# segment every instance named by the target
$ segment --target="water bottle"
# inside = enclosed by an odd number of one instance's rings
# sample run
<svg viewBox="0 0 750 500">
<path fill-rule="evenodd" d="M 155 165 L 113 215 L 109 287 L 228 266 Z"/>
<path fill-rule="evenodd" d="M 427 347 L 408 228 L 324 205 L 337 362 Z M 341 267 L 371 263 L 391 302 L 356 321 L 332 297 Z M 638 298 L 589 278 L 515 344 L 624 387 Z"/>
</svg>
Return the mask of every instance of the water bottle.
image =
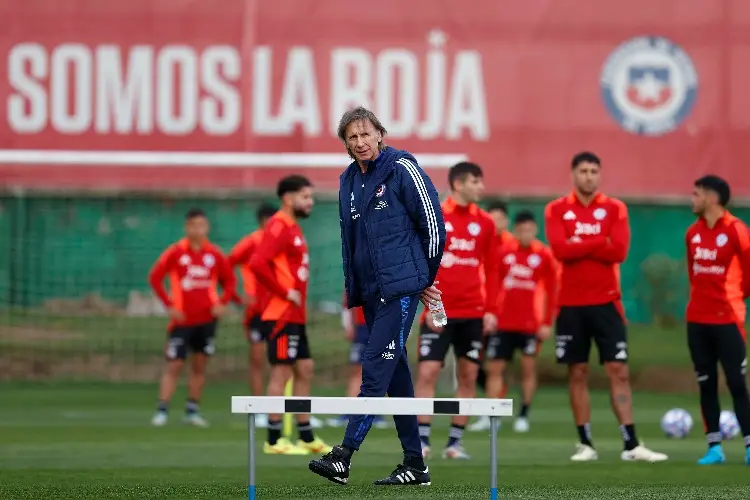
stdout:
<svg viewBox="0 0 750 500">
<path fill-rule="evenodd" d="M 431 313 L 433 322 L 436 327 L 442 327 L 446 326 L 447 322 L 447 317 L 442 301 L 438 301 L 436 304 L 430 303 L 429 305 L 429 309 Z"/>
</svg>

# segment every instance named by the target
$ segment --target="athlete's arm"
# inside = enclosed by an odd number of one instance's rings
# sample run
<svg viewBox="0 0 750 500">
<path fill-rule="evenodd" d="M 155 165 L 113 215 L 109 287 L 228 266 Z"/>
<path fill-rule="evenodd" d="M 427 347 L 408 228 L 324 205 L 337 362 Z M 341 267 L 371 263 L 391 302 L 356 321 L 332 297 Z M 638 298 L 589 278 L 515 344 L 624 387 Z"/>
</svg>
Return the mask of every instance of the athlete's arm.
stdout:
<svg viewBox="0 0 750 500">
<path fill-rule="evenodd" d="M 500 257 L 497 239 L 494 235 L 496 230 L 494 222 L 488 218 L 485 230 L 485 243 L 483 251 L 483 263 L 485 279 L 485 312 L 490 313 L 497 316 L 498 294 L 500 275 Z"/>
<path fill-rule="evenodd" d="M 545 303 L 546 305 L 542 321 L 542 326 L 551 326 L 553 321 L 557 305 L 557 301 L 558 275 L 556 262 L 550 252 L 545 255 L 545 266 L 543 276 L 546 298 Z"/>
<path fill-rule="evenodd" d="M 687 230 L 685 238 L 686 252 L 687 268 L 689 281 L 692 285 L 693 279 L 693 272 L 692 270 L 694 261 L 690 246 L 691 233 L 690 229 Z"/>
<path fill-rule="evenodd" d="M 617 218 L 612 226 L 609 239 L 603 247 L 599 248 L 592 253 L 591 257 L 606 263 L 622 263 L 626 259 L 630 242 L 630 231 L 627 208 L 624 203 L 618 203 L 618 209 Z"/>
<path fill-rule="evenodd" d="M 741 223 L 735 223 L 735 229 L 736 229 L 740 262 L 742 271 L 742 283 L 743 297 L 746 298 L 750 297 L 750 235 L 747 226 Z"/>
<path fill-rule="evenodd" d="M 251 258 L 249 264 L 250 269 L 254 274 L 259 284 L 272 293 L 286 299 L 289 291 L 277 281 L 272 265 L 275 258 L 282 253 L 284 247 L 287 243 L 288 232 L 284 223 L 279 220 L 272 220 L 268 227 L 264 232 L 263 237 L 255 252 Z"/>
<path fill-rule="evenodd" d="M 218 280 L 222 287 L 223 292 L 220 298 L 220 302 L 225 305 L 229 304 L 234 298 L 236 294 L 237 279 L 228 258 L 221 252 L 216 252 L 217 268 Z"/>
<path fill-rule="evenodd" d="M 172 307 L 172 302 L 167 292 L 163 282 L 168 273 L 173 269 L 177 253 L 174 246 L 170 246 L 164 251 L 156 261 L 149 272 L 148 279 L 150 286 L 156 295 L 167 308 Z"/>
<path fill-rule="evenodd" d="M 548 204 L 545 210 L 545 234 L 549 245 L 555 257 L 562 262 L 578 260 L 590 256 L 592 252 L 606 245 L 607 242 L 605 237 L 599 236 L 587 239 L 583 241 L 570 241 L 565 232 L 562 218 L 553 214 L 552 204 Z"/>
</svg>

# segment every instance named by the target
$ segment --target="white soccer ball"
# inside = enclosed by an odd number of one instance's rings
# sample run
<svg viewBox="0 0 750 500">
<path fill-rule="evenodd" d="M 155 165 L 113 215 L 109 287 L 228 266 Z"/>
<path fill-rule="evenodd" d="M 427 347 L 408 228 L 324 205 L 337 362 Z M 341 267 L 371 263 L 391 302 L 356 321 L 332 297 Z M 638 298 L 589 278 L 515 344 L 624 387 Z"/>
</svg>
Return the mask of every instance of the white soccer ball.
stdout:
<svg viewBox="0 0 750 500">
<path fill-rule="evenodd" d="M 726 410 L 720 412 L 720 421 L 719 423 L 720 431 L 723 440 L 730 440 L 737 436 L 740 432 L 739 424 L 735 414 L 736 413 Z"/>
<path fill-rule="evenodd" d="M 661 420 L 661 428 L 667 437 L 678 439 L 683 439 L 688 435 L 693 425 L 693 420 L 690 414 L 685 410 L 681 408 L 674 408 L 665 413 Z"/>
</svg>

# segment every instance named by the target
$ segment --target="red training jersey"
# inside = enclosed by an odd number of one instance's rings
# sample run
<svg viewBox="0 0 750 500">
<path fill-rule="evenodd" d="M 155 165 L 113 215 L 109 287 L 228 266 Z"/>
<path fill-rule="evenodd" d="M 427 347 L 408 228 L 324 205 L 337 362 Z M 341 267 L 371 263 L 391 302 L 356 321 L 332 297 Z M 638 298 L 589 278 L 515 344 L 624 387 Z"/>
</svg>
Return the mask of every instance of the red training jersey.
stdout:
<svg viewBox="0 0 750 500">
<path fill-rule="evenodd" d="M 505 230 L 496 234 L 496 245 L 499 253 L 502 254 L 507 244 L 515 241 L 515 237 L 513 235 L 510 231 Z M 499 286 L 498 290 L 497 299 L 497 303 L 496 310 L 498 314 L 501 313 L 505 294 L 505 292 L 502 286 Z"/>
<path fill-rule="evenodd" d="M 261 315 L 267 305 L 270 298 L 270 294 L 263 286 L 259 286 L 256 278 L 249 264 L 250 260 L 260 244 L 263 237 L 263 229 L 257 229 L 257 230 L 241 239 L 234 247 L 231 251 L 228 257 L 229 261 L 231 267 L 240 267 L 240 273 L 242 278 L 243 290 L 246 296 L 255 297 L 255 302 L 253 306 L 246 307 L 245 312 L 245 322 L 247 326 L 254 317 Z"/>
<path fill-rule="evenodd" d="M 182 312 L 185 317 L 184 321 L 179 322 L 171 321 L 168 327 L 197 325 L 215 320 L 211 310 L 216 303 L 228 304 L 235 294 L 236 279 L 226 257 L 218 247 L 207 241 L 197 250 L 192 248 L 187 239 L 182 239 L 168 247 L 160 256 L 150 271 L 148 279 L 154 292 L 166 307 L 173 307 Z M 217 283 L 221 284 L 223 292 L 219 298 L 216 288 Z M 169 292 L 164 285 L 164 278 L 168 278 Z"/>
<path fill-rule="evenodd" d="M 307 244 L 301 229 L 294 219 L 282 211 L 279 211 L 266 222 L 261 241 L 250 260 L 250 269 L 255 275 L 258 284 L 266 288 L 271 294 L 260 318 L 265 321 L 275 321 L 281 324 L 287 323 L 306 324 L 306 309 L 307 287 L 309 276 L 309 257 Z M 302 296 L 301 306 L 297 306 L 286 299 L 289 289 L 298 290 Z"/>
<path fill-rule="evenodd" d="M 343 301 L 342 303 L 345 310 L 351 315 L 352 323 L 354 327 L 365 325 L 366 323 L 362 306 L 358 306 L 351 309 L 347 309 L 347 296 L 345 291 L 343 297 Z"/>
<path fill-rule="evenodd" d="M 486 311 L 496 314 L 497 295 L 499 282 L 497 271 L 499 257 L 496 245 L 495 226 L 492 217 L 474 204 L 463 206 L 459 205 L 449 196 L 441 205 L 444 217 L 447 236 L 446 244 L 437 275 L 438 287 L 442 292 L 442 299 L 448 318 L 463 319 L 482 318 Z"/>
<path fill-rule="evenodd" d="M 709 227 L 705 219 L 701 217 L 689 227 L 686 233 L 687 260 L 690 285 L 690 294 L 686 313 L 687 321 L 708 324 L 723 324 L 736 323 L 745 335 L 746 306 L 744 300 L 750 296 L 750 237 L 747 226 L 740 220 L 726 211 L 713 228 Z"/>
<path fill-rule="evenodd" d="M 505 245 L 501 253 L 500 270 L 501 288 L 505 294 L 505 304 L 498 317 L 498 330 L 506 332 L 517 332 L 533 335 L 538 333 L 540 326 L 551 326 L 556 307 L 557 279 L 557 272 L 554 259 L 548 248 L 539 241 L 535 241 L 528 247 L 522 247 L 516 240 Z"/>
<path fill-rule="evenodd" d="M 626 205 L 617 199 L 597 193 L 589 206 L 583 205 L 574 193 L 548 203 L 545 209 L 545 229 L 547 240 L 553 255 L 562 267 L 558 304 L 562 306 L 577 306 L 598 305 L 621 301 L 619 266 L 626 258 L 630 242 L 630 230 Z"/>
</svg>

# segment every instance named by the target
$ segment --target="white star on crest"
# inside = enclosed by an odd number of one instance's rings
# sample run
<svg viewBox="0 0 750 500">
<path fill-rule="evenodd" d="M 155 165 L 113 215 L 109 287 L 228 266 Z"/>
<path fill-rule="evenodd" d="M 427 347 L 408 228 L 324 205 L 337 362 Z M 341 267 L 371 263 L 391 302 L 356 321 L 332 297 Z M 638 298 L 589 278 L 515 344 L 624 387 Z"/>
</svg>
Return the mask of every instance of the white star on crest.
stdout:
<svg viewBox="0 0 750 500">
<path fill-rule="evenodd" d="M 660 93 L 664 86 L 661 81 L 654 77 L 653 73 L 647 72 L 643 77 L 635 81 L 633 85 L 637 90 L 639 98 L 644 101 L 658 101 L 660 98 Z"/>
</svg>

